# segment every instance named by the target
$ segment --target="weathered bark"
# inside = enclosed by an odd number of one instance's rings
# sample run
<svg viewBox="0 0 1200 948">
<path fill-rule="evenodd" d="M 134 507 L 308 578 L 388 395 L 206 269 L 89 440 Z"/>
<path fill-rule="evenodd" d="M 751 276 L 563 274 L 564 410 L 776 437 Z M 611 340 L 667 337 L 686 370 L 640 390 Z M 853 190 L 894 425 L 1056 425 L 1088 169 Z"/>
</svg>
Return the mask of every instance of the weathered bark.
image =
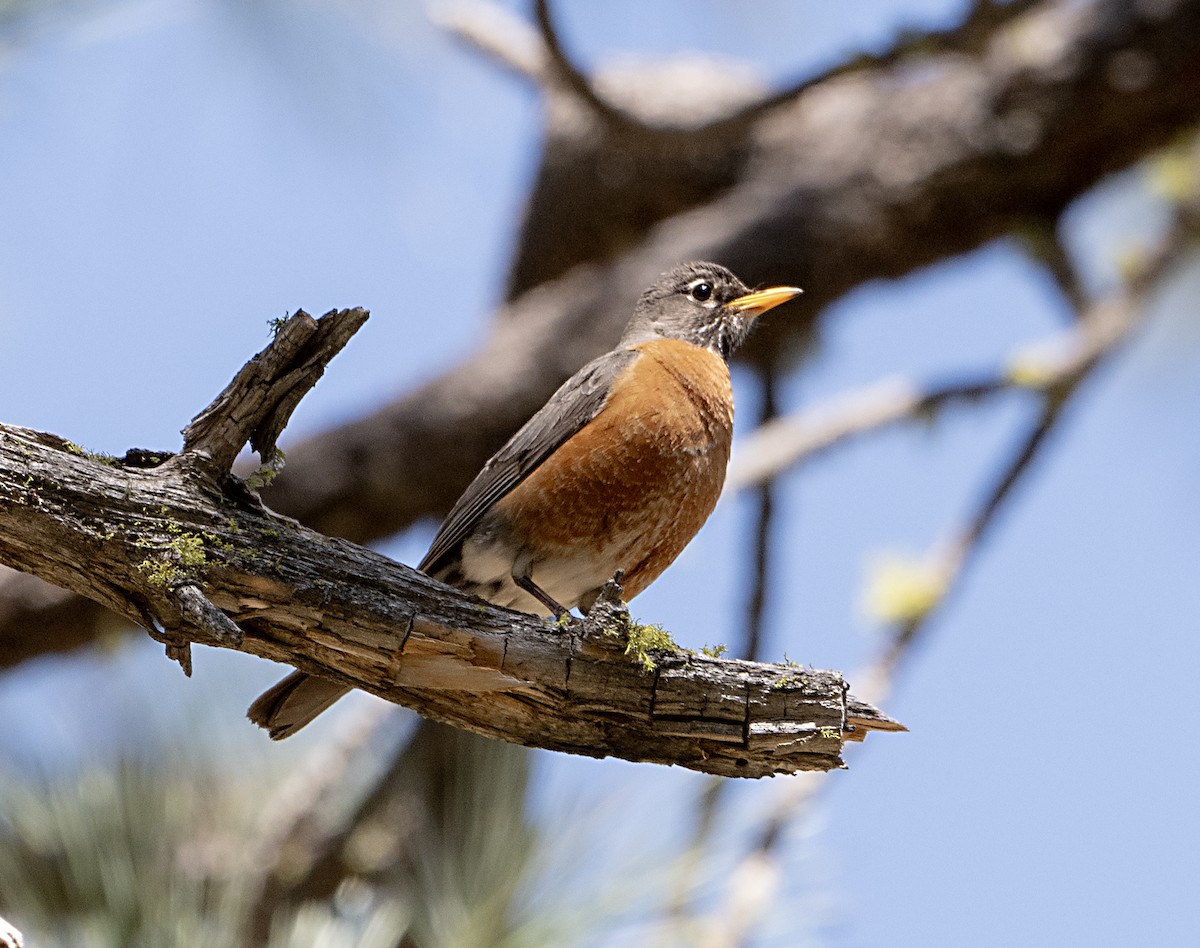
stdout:
<svg viewBox="0 0 1200 948">
<path fill-rule="evenodd" d="M 488 456 L 584 361 L 612 345 L 640 289 L 681 258 L 709 257 L 730 265 L 746 279 L 800 283 L 807 293 L 791 319 L 767 320 L 746 354 L 800 344 L 826 304 L 866 280 L 896 276 L 1053 217 L 1105 175 L 1135 161 L 1200 120 L 1200 0 L 1060 0 L 1043 3 L 946 53 L 905 56 L 808 84 L 763 109 L 746 111 L 738 136 L 667 128 L 637 118 L 650 112 L 626 101 L 623 133 L 638 140 L 637 155 L 671 155 L 656 173 L 607 174 L 611 145 L 579 101 L 573 111 L 560 88 L 548 108 L 547 156 L 518 254 L 526 274 L 551 233 L 558 241 L 583 233 L 602 258 L 522 294 L 499 314 L 490 338 L 462 365 L 366 418 L 288 447 L 288 469 L 268 494 L 273 507 L 323 532 L 368 542 L 445 511 Z M 21 577 L 0 579 L 0 665 L 62 646 L 94 635 L 98 613 L 89 604 L 58 598 L 43 610 L 7 607 L 5 601 L 42 596 Z M 604 200 L 583 204 L 561 195 L 573 166 L 579 194 L 595 188 L 599 176 L 621 185 Z M 582 117 L 593 125 L 572 138 L 559 123 Z M 640 208 L 631 234 L 627 207 Z M 602 217 L 581 226 L 583 213 Z"/>
<path fill-rule="evenodd" d="M 727 776 L 757 776 L 840 766 L 841 743 L 873 729 L 899 729 L 895 721 L 848 696 L 846 684 L 837 673 L 711 658 L 670 650 L 653 653 L 653 671 L 627 656 L 622 612 L 566 630 L 527 615 L 493 607 L 348 541 L 327 538 L 261 506 L 246 484 L 226 471 L 242 441 L 266 430 L 275 434 L 326 361 L 367 316 L 360 311 L 343 311 L 316 321 L 300 313 L 187 430 L 184 454 L 167 458 L 94 458 L 56 436 L 0 424 L 0 561 L 94 600 L 151 632 L 187 670 L 192 642 L 239 649 L 354 685 L 440 721 L 515 743 L 582 754 L 667 763 Z M 273 452 L 271 433 L 263 450 Z"/>
</svg>

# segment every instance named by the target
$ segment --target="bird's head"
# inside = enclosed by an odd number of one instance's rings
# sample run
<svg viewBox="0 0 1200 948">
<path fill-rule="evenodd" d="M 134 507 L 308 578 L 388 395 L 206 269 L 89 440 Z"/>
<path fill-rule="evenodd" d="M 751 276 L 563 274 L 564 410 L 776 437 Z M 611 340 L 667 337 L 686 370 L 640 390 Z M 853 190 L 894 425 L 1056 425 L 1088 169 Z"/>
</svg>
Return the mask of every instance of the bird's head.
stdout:
<svg viewBox="0 0 1200 948">
<path fill-rule="evenodd" d="M 622 338 L 622 345 L 632 345 L 658 338 L 677 339 L 712 350 L 726 359 L 745 341 L 759 315 L 801 293 L 799 287 L 779 286 L 752 292 L 728 269 L 714 263 L 696 262 L 682 265 L 663 274 L 657 282 L 643 293 Z"/>
</svg>

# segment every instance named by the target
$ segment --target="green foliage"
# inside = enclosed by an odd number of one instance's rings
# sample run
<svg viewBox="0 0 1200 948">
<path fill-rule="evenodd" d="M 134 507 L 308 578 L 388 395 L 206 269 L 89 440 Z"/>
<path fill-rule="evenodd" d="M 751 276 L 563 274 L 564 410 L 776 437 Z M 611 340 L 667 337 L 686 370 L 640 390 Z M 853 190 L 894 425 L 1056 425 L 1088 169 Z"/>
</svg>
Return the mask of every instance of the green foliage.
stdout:
<svg viewBox="0 0 1200 948">
<path fill-rule="evenodd" d="M 357 948 L 443 948 L 538 948 L 571 944 L 585 905 L 548 901 L 535 891 L 543 876 L 556 879 L 565 871 L 546 862 L 552 844 L 525 814 L 530 755 L 524 749 L 425 723 L 412 740 L 393 750 L 376 739 L 340 758 L 323 748 L 319 770 L 303 762 L 279 780 L 243 755 L 232 765 L 227 741 L 200 752 L 191 744 L 182 754 L 94 763 L 78 772 L 21 774 L 9 765 L 0 771 L 0 912 L 24 932 L 29 945 L 77 945 L 89 948 L 236 948 L 258 942 L 273 948 L 353 945 Z M 343 877 L 332 893 L 312 890 L 310 872 L 321 880 L 332 865 Z M 569 867 L 578 854 L 570 848 L 559 855 Z"/>
<path fill-rule="evenodd" d="M 217 948 L 238 945 L 237 918 L 246 897 L 228 859 L 238 838 L 236 814 L 245 813 L 228 788 L 216 785 L 201 773 L 167 775 L 128 760 L 111 769 L 93 767 L 80 774 L 19 780 L 9 773 L 0 778 L 0 796 L 6 801 L 0 816 L 0 890 L 9 919 L 24 929 L 30 944 L 131 945 L 204 944 Z"/>
<path fill-rule="evenodd" d="M 6 802 L 0 817 L 0 891 L 6 916 L 25 931 L 28 944 L 86 945 L 98 948 L 171 945 L 181 948 L 238 948 L 246 944 L 247 924 L 261 885 L 254 859 L 255 829 L 263 825 L 261 788 L 249 782 L 221 781 L 212 776 L 219 767 L 173 765 L 168 768 L 125 759 L 110 768 L 97 764 L 83 772 L 56 777 L 0 778 L 0 795 Z M 376 892 L 340 893 L 340 898 L 281 910 L 271 922 L 270 948 L 299 948 L 320 943 L 393 948 L 405 934 L 409 915 L 396 900 Z"/>
</svg>

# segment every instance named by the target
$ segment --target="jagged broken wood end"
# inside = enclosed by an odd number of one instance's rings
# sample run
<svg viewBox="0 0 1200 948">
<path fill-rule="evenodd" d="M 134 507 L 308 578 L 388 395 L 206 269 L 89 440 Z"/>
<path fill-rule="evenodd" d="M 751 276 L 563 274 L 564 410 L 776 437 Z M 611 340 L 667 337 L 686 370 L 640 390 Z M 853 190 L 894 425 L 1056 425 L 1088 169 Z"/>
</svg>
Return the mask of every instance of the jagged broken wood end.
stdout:
<svg viewBox="0 0 1200 948">
<path fill-rule="evenodd" d="M 248 442 L 268 466 L 276 460 L 276 442 L 300 401 L 317 382 L 330 361 L 369 318 L 369 313 L 361 308 L 331 311 L 317 320 L 303 310 L 273 323 L 273 340 L 236 374 L 224 390 L 183 429 L 184 443 L 183 454 L 203 458 L 218 474 L 228 473 L 241 448 Z"/>
</svg>

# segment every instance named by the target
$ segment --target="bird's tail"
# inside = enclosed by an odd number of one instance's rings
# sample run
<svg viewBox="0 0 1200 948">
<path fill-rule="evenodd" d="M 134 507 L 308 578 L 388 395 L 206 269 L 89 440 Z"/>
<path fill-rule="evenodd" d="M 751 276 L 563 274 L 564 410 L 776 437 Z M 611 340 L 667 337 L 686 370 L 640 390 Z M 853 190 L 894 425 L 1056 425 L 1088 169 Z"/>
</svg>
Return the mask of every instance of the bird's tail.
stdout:
<svg viewBox="0 0 1200 948">
<path fill-rule="evenodd" d="M 252 722 L 267 730 L 271 739 L 279 740 L 289 736 L 302 728 L 352 689 L 331 680 L 296 671 L 277 683 L 258 697 L 248 709 L 247 716 Z"/>
</svg>

